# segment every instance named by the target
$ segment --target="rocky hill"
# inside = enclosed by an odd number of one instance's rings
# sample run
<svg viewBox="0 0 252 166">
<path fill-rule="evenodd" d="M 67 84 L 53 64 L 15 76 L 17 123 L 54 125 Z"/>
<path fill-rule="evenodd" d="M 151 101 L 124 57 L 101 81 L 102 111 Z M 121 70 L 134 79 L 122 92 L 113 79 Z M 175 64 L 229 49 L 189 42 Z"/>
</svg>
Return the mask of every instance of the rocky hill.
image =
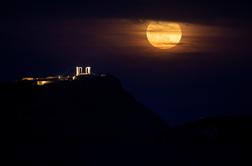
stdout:
<svg viewBox="0 0 252 166">
<path fill-rule="evenodd" d="M 1 103 L 1 112 L 3 116 L 4 127 L 7 137 L 7 142 L 15 146 L 15 154 L 13 157 L 21 165 L 50 165 L 102 165 L 106 164 L 113 165 L 197 165 L 230 165 L 235 164 L 242 165 L 241 162 L 248 161 L 246 150 L 247 145 L 251 144 L 252 119 L 251 116 L 208 118 L 196 122 L 190 123 L 174 128 L 169 128 L 161 121 L 159 117 L 140 103 L 123 88 L 119 80 L 112 76 L 95 76 L 91 75 L 82 77 L 76 80 L 68 81 L 60 81 L 53 83 L 39 86 L 30 81 L 22 81 L 7 83 L 1 83 L 0 87 Z"/>
</svg>

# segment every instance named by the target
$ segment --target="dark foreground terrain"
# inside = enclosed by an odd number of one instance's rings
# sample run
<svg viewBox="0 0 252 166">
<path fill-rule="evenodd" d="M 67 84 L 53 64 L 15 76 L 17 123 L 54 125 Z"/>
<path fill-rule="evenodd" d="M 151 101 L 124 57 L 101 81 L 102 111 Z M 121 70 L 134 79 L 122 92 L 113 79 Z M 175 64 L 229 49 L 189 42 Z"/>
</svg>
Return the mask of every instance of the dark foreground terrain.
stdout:
<svg viewBox="0 0 252 166">
<path fill-rule="evenodd" d="M 199 121 L 174 128 L 170 128 L 163 123 L 158 116 L 138 102 L 128 93 L 123 89 L 119 80 L 112 76 L 99 77 L 97 76 L 87 76 L 74 81 L 59 82 L 42 86 L 38 86 L 31 82 L 27 81 L 8 83 L 2 83 L 0 87 L 1 93 L 1 111 L 7 114 L 3 119 L 5 129 L 8 141 L 14 148 L 11 159 L 17 162 L 17 165 L 95 165 L 150 165 L 154 166 L 163 165 L 197 165 L 201 166 L 210 165 L 250 165 L 252 159 L 250 146 L 252 138 L 251 134 L 252 130 L 252 116 L 207 118 Z"/>
</svg>

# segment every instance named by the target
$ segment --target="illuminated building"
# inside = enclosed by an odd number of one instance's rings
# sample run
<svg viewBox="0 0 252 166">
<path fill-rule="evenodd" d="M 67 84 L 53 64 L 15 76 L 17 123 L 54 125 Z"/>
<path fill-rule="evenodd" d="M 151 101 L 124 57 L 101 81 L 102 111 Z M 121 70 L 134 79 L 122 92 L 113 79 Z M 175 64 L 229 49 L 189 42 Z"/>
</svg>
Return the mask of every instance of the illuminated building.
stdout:
<svg viewBox="0 0 252 166">
<path fill-rule="evenodd" d="M 85 67 L 85 71 L 83 74 L 83 68 L 82 67 L 78 67 L 77 65 L 76 70 L 76 75 L 74 76 L 87 75 L 91 75 L 91 67 Z"/>
<path fill-rule="evenodd" d="M 76 72 L 74 76 L 61 76 L 63 75 L 55 76 L 49 76 L 44 78 L 40 78 L 26 77 L 22 78 L 22 81 L 29 81 L 34 83 L 39 86 L 41 86 L 52 83 L 62 81 L 70 81 L 74 80 L 79 77 L 81 76 L 85 76 L 92 75 L 91 71 L 91 67 L 85 67 L 85 72 L 83 72 L 83 68 L 77 66 L 76 68 Z"/>
</svg>

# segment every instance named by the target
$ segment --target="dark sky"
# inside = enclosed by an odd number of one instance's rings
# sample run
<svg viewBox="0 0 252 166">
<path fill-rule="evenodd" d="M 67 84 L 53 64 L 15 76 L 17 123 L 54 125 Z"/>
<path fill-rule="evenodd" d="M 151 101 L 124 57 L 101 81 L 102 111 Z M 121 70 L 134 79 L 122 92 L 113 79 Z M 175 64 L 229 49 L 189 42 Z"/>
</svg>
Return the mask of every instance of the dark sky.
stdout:
<svg viewBox="0 0 252 166">
<path fill-rule="evenodd" d="M 201 1 L 181 0 L 177 1 L 153 0 L 115 0 L 103 1 L 94 0 L 90 1 L 43 1 L 32 2 L 28 1 L 10 1 L 1 5 L 1 49 L 0 72 L 2 80 L 16 80 L 26 76 L 43 76 L 61 74 L 69 74 L 74 71 L 74 65 L 92 65 L 95 72 L 111 73 L 120 78 L 125 88 L 133 94 L 137 99 L 158 114 L 170 124 L 178 124 L 208 116 L 251 113 L 251 81 L 252 61 L 251 54 L 251 21 L 252 15 L 249 2 L 245 1 Z M 150 47 L 143 34 L 149 21 L 173 21 L 181 23 L 184 28 L 184 35 L 182 44 L 177 47 L 179 51 L 160 51 Z"/>
</svg>

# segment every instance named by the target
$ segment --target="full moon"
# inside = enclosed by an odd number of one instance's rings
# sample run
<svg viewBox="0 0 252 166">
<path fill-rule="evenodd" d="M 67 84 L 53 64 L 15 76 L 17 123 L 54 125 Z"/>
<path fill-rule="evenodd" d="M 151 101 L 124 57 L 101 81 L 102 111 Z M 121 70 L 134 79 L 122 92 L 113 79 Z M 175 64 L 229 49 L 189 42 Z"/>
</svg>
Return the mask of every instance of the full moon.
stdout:
<svg viewBox="0 0 252 166">
<path fill-rule="evenodd" d="M 180 41 L 182 37 L 182 31 L 180 25 L 176 23 L 162 22 L 158 22 L 154 23 L 150 23 L 147 28 L 146 33 L 147 38 L 151 45 L 157 48 L 162 49 L 169 49 L 175 47 Z"/>
</svg>

